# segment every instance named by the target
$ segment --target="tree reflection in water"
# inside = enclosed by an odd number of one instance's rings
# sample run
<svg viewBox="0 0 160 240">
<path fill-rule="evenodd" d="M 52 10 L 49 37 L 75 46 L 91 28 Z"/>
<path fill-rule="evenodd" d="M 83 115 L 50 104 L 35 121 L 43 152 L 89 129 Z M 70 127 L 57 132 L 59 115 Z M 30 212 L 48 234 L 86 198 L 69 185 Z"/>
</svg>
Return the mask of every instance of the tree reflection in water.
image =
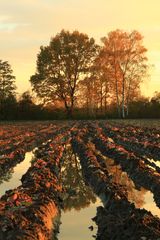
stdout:
<svg viewBox="0 0 160 240">
<path fill-rule="evenodd" d="M 70 145 L 67 145 L 66 148 L 63 158 L 63 163 L 61 171 L 61 177 L 62 185 L 65 191 L 64 198 L 64 211 L 73 209 L 80 210 L 80 209 L 88 206 L 92 203 L 96 203 L 96 198 L 90 187 L 86 185 L 83 179 L 80 162 L 77 155 L 73 153 L 73 151 Z"/>
<path fill-rule="evenodd" d="M 133 181 L 128 177 L 127 173 L 122 171 L 120 166 L 118 165 L 111 164 L 111 161 L 114 161 L 110 159 L 107 159 L 107 165 L 110 173 L 112 174 L 113 178 L 112 178 L 115 183 L 120 184 L 126 188 L 128 196 L 127 196 L 129 201 L 134 203 L 137 208 L 141 208 L 144 204 L 145 203 L 144 198 L 144 196 L 147 191 L 147 190 L 143 188 L 142 187 L 140 191 L 136 189 Z"/>
<path fill-rule="evenodd" d="M 141 208 L 145 203 L 145 194 L 147 191 L 146 189 L 142 188 L 139 190 L 137 190 L 134 183 L 128 176 L 126 172 L 122 171 L 121 167 L 120 165 L 116 165 L 113 159 L 108 158 L 100 154 L 102 153 L 98 152 L 99 155 L 105 160 L 107 169 L 109 173 L 112 177 L 112 181 L 118 185 L 122 185 L 126 190 L 128 199 L 129 201 L 134 203 L 137 208 Z"/>
<path fill-rule="evenodd" d="M 0 168 L 0 184 L 2 184 L 4 182 L 8 182 L 11 178 L 14 172 L 13 168 L 8 169 L 10 170 L 7 169 L 7 171 L 3 169 Z"/>
</svg>

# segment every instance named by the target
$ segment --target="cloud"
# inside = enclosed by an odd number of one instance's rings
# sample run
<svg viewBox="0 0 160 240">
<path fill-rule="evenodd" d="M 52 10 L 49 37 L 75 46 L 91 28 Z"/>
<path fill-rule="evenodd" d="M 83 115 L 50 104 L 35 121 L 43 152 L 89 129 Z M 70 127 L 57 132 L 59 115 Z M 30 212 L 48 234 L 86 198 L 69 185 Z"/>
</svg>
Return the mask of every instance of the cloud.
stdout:
<svg viewBox="0 0 160 240">
<path fill-rule="evenodd" d="M 23 24 L 11 22 L 6 22 L 8 23 L 0 23 L 0 31 L 1 33 L 8 32 L 12 32 L 16 29 L 20 27 L 24 27 L 29 25 L 27 24 Z"/>
</svg>

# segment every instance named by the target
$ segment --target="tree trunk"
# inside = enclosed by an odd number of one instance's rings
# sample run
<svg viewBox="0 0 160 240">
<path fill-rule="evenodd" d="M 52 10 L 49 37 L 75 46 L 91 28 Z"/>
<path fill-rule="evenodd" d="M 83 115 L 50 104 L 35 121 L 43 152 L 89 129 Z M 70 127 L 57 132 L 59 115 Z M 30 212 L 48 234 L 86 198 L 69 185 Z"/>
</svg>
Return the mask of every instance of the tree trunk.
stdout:
<svg viewBox="0 0 160 240">
<path fill-rule="evenodd" d="M 125 119 L 125 112 L 124 101 L 122 104 L 122 118 Z"/>
<path fill-rule="evenodd" d="M 104 83 L 101 83 L 100 96 L 100 109 L 101 115 L 103 112 L 103 88 L 102 84 Z"/>
<path fill-rule="evenodd" d="M 106 114 L 107 106 L 107 99 L 105 95 L 104 102 L 104 114 Z"/>
<path fill-rule="evenodd" d="M 120 113 L 122 113 L 122 117 L 124 120 L 125 116 L 125 80 L 123 77 L 122 91 L 122 103 L 121 108 L 122 112 Z"/>
<path fill-rule="evenodd" d="M 68 119 L 72 119 L 73 117 L 73 106 L 71 106 L 66 109 L 67 111 L 67 117 Z"/>
<path fill-rule="evenodd" d="M 126 116 L 130 115 L 129 114 L 129 103 L 130 97 L 131 85 L 131 81 L 130 79 L 129 83 L 127 96 L 126 101 Z"/>
<path fill-rule="evenodd" d="M 119 119 L 121 117 L 120 106 L 119 102 L 118 89 L 118 84 L 116 79 L 116 102 L 118 115 Z"/>
<path fill-rule="evenodd" d="M 127 103 L 126 110 L 126 115 L 128 118 L 129 112 L 129 107 Z"/>
</svg>

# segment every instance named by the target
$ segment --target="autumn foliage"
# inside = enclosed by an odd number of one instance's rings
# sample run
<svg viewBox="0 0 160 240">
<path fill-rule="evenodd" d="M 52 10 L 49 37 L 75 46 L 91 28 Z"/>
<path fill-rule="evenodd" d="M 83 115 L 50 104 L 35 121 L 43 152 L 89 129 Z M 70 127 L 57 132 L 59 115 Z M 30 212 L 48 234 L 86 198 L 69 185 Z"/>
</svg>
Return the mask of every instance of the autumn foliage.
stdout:
<svg viewBox="0 0 160 240">
<path fill-rule="evenodd" d="M 143 37 L 138 31 L 126 32 L 118 30 L 108 33 L 107 37 L 102 38 L 103 45 L 101 46 L 96 45 L 93 38 L 89 39 L 87 35 L 75 31 L 72 33 L 63 30 L 52 39 L 48 47 L 41 47 L 40 52 L 37 57 L 37 70 L 36 74 L 32 76 L 30 80 L 34 90 L 40 98 L 48 102 L 54 102 L 56 98 L 63 102 L 68 115 L 68 116 L 72 116 L 75 106 L 79 107 L 86 106 L 88 113 L 93 114 L 96 110 L 100 110 L 100 112 L 106 114 L 107 110 L 107 106 L 111 101 L 116 103 L 117 107 L 118 116 L 125 118 L 129 113 L 129 108 L 130 102 L 140 95 L 140 84 L 144 79 L 146 75 L 148 66 L 145 54 L 147 50 L 143 45 L 142 41 Z"/>
<path fill-rule="evenodd" d="M 77 118 L 160 118 L 160 96 L 158 91 L 152 98 L 143 97 L 141 90 L 141 83 L 145 82 L 149 75 L 149 64 L 146 56 L 147 50 L 143 44 L 143 36 L 136 30 L 129 32 L 117 29 L 108 33 L 105 37 L 101 38 L 101 43 L 98 45 L 95 40 L 87 35 L 76 30 L 72 32 L 64 30 L 52 37 L 47 46 L 41 46 L 38 55 L 37 53 L 36 72 L 30 77 L 30 81 L 32 88 L 32 92 L 26 91 L 20 96 L 16 98 L 15 88 L 15 78 L 12 74 L 12 70 L 8 62 L 0 60 L 0 120 L 26 120 L 33 119 L 37 120 L 50 119 Z"/>
</svg>

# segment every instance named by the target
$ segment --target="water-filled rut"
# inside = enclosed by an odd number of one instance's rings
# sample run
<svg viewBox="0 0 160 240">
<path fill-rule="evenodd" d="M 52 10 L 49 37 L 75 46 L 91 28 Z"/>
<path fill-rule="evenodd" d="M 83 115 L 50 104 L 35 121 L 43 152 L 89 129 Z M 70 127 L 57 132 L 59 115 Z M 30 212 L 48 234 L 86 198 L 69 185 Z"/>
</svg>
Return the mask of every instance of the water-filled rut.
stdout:
<svg viewBox="0 0 160 240">
<path fill-rule="evenodd" d="M 122 147 L 115 144 L 112 139 L 103 136 L 96 126 L 92 124 L 82 122 L 67 130 L 63 133 L 59 132 L 52 138 L 50 133 L 48 139 L 45 143 L 40 145 L 33 154 L 32 152 L 26 153 L 24 161 L 17 165 L 3 177 L 1 186 L 0 213 L 0 239 L 15 240 L 70 240 L 91 239 L 96 238 L 97 240 L 128 239 L 136 240 L 139 239 L 153 239 L 157 240 L 160 236 L 160 210 L 156 205 L 154 199 L 158 196 L 158 188 L 159 174 L 155 167 L 148 171 L 147 164 L 139 159 L 132 152 L 131 154 Z M 146 182 L 140 183 L 144 176 L 139 174 L 145 174 L 146 179 L 149 179 L 152 185 L 147 188 L 143 186 L 148 186 Z M 5 181 L 8 177 L 8 183 Z"/>
<path fill-rule="evenodd" d="M 31 164 L 31 161 L 34 156 L 34 155 L 33 151 L 29 152 L 26 152 L 24 160 L 20 163 L 17 164 L 14 168 L 10 170 L 10 174 L 7 174 L 7 175 L 4 179 L 0 185 L 0 198 L 5 192 L 6 191 L 15 188 L 21 185 L 21 178 L 29 168 Z"/>
</svg>

